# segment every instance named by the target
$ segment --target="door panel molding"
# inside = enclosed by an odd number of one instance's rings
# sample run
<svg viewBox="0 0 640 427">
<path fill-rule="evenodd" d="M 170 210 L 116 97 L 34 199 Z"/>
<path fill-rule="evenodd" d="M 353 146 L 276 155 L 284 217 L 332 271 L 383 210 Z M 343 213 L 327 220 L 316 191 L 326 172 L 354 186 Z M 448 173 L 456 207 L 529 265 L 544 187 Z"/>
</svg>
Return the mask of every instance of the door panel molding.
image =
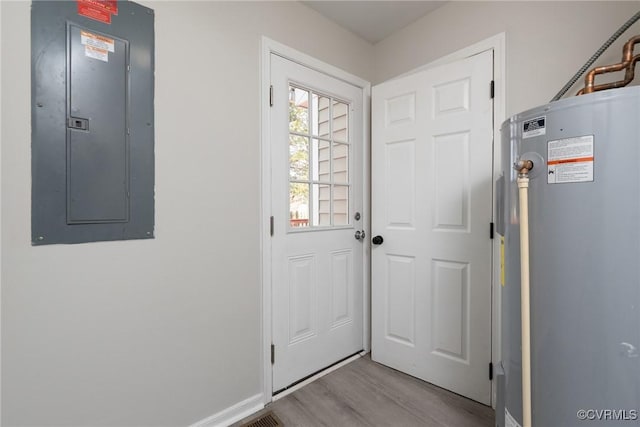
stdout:
<svg viewBox="0 0 640 427">
<path fill-rule="evenodd" d="M 493 155 L 494 173 L 493 181 L 494 185 L 493 197 L 495 201 L 495 183 L 499 178 L 499 173 L 502 169 L 502 162 L 499 149 L 495 149 L 500 140 L 500 127 L 506 118 L 506 32 L 501 32 L 472 44 L 435 60 L 399 75 L 389 80 L 401 78 L 422 71 L 482 53 L 488 50 L 493 50 L 494 73 L 493 77 L 495 90 L 494 97 L 494 114 L 493 121 L 494 151 Z M 492 363 L 495 368 L 502 358 L 501 351 L 501 339 L 502 333 L 501 316 L 500 267 L 500 240 L 494 238 L 492 252 Z M 497 394 L 496 382 L 493 380 L 491 405 L 495 408 Z M 497 214 L 494 202 L 492 219 L 494 223 Z"/>
<path fill-rule="evenodd" d="M 262 335 L 260 345 L 262 349 L 262 386 L 265 405 L 272 401 L 272 366 L 271 362 L 272 324 L 272 314 L 271 304 L 272 300 L 271 283 L 272 272 L 271 265 L 272 260 L 271 237 L 271 217 L 273 210 L 271 204 L 271 148 L 270 137 L 271 133 L 270 118 L 270 86 L 271 78 L 270 59 L 272 54 L 279 56 L 362 89 L 363 97 L 362 101 L 363 109 L 362 113 L 363 157 L 362 161 L 363 169 L 362 176 L 357 177 L 363 185 L 363 208 L 361 224 L 367 235 L 370 235 L 370 218 L 368 214 L 370 203 L 370 171 L 369 167 L 370 151 L 370 101 L 371 84 L 365 80 L 322 61 L 266 37 L 262 37 L 260 59 L 261 78 L 260 93 L 260 121 L 261 125 L 260 152 L 260 187 L 261 191 L 260 204 L 260 245 L 262 250 L 261 265 L 261 278 Z M 370 344 L 370 248 L 369 239 L 366 239 L 363 246 L 363 336 L 364 350 L 369 352 Z M 337 328 L 343 323 L 337 322 Z"/>
<path fill-rule="evenodd" d="M 373 234 L 386 234 L 382 247 L 377 247 L 372 255 L 373 293 L 373 360 L 380 362 L 486 404 L 491 402 L 492 385 L 485 371 L 491 360 L 492 267 L 491 242 L 483 227 L 492 221 L 493 102 L 489 90 L 493 75 L 493 51 L 485 52 L 384 83 L 373 88 L 373 167 Z M 394 221 L 388 214 L 395 209 L 398 193 L 390 190 L 389 182 L 409 180 L 401 185 L 415 200 L 415 223 L 411 229 L 387 226 Z M 414 121 L 387 120 L 391 106 L 409 92 L 416 92 Z M 415 155 L 394 157 L 393 145 L 400 139 L 415 139 Z M 415 271 L 408 272 L 383 261 L 398 255 L 415 257 Z M 410 177 L 407 171 L 413 168 L 416 176 Z M 406 342 L 413 344 L 413 349 L 407 348 Z M 408 203 L 400 203 L 406 211 Z M 413 312 L 413 319 L 405 314 Z"/>
</svg>

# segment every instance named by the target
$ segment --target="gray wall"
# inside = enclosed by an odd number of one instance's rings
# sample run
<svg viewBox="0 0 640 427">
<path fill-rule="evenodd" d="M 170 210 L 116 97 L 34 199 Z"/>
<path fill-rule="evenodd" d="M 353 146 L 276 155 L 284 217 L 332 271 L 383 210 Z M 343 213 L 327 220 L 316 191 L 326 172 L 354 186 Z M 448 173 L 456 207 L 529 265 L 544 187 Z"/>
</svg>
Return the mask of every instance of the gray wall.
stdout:
<svg viewBox="0 0 640 427">
<path fill-rule="evenodd" d="M 375 45 L 375 83 L 381 82 L 501 32 L 506 32 L 506 106 L 507 116 L 548 102 L 599 47 L 625 22 L 640 9 L 640 1 L 617 2 L 613 1 L 562 2 L 554 1 L 502 2 L 472 2 L 452 1 Z M 609 64 L 620 61 L 622 54 L 621 46 L 633 35 L 640 34 L 640 23 L 637 23 L 610 48 L 595 65 Z"/>
<path fill-rule="evenodd" d="M 299 3 L 143 2 L 156 12 L 156 240 L 39 247 L 30 246 L 30 79 L 29 2 L 2 2 L 2 227 L 2 425 L 184 425 L 200 420 L 261 392 L 259 204 L 259 76 L 260 38 L 263 34 L 361 76 L 371 78 L 372 47 Z"/>
</svg>

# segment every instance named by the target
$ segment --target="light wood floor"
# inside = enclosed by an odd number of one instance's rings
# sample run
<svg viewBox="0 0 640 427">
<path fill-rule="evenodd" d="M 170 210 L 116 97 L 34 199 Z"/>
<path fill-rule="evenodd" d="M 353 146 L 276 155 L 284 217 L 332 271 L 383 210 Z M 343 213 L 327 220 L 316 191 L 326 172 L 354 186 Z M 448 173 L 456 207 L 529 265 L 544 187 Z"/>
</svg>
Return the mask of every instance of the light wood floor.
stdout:
<svg viewBox="0 0 640 427">
<path fill-rule="evenodd" d="M 270 404 L 262 411 L 244 420 L 237 425 L 253 420 L 266 411 L 271 409 L 286 426 L 332 426 L 336 427 L 367 426 L 391 426 L 395 427 L 414 426 L 434 427 L 438 426 L 461 427 L 483 426 L 490 427 L 494 425 L 494 411 L 488 407 L 371 361 L 367 355 L 309 384 L 289 395 Z"/>
</svg>

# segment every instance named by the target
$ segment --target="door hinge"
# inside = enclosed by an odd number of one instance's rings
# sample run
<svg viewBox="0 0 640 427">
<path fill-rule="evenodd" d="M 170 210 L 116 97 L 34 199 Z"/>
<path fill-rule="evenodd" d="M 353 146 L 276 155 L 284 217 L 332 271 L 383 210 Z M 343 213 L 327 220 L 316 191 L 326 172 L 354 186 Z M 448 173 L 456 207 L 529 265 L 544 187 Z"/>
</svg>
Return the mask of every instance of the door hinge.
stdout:
<svg viewBox="0 0 640 427">
<path fill-rule="evenodd" d="M 489 232 L 490 239 L 494 239 L 494 224 L 492 221 L 490 224 L 490 234 Z"/>
<path fill-rule="evenodd" d="M 274 234 L 274 216 L 271 216 L 270 219 L 270 236 L 273 236 Z"/>
<path fill-rule="evenodd" d="M 491 361 L 489 364 L 489 380 L 493 380 L 493 365 Z"/>
<path fill-rule="evenodd" d="M 269 92 L 269 104 L 272 108 L 273 104 L 273 85 L 270 85 Z"/>
<path fill-rule="evenodd" d="M 271 364 L 275 364 L 275 345 L 273 344 L 271 344 Z"/>
<path fill-rule="evenodd" d="M 490 98 L 493 99 L 495 95 L 495 83 L 493 79 L 490 83 Z"/>
</svg>

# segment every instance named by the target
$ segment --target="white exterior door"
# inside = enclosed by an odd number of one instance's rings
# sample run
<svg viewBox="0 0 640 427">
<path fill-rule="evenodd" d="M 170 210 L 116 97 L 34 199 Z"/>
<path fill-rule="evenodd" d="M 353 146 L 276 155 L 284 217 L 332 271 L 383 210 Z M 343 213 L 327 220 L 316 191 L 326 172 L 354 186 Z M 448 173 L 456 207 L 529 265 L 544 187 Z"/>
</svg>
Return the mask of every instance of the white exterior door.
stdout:
<svg viewBox="0 0 640 427">
<path fill-rule="evenodd" d="M 272 334 L 274 347 L 273 392 L 278 391 L 363 349 L 363 239 L 357 240 L 354 234 L 362 229 L 362 166 L 363 140 L 362 111 L 363 93 L 361 89 L 271 53 L 272 103 L 270 122 L 271 146 L 271 175 L 273 228 L 272 245 Z"/>
<path fill-rule="evenodd" d="M 384 243 L 372 247 L 372 356 L 374 360 L 485 404 L 490 404 L 491 386 L 488 373 L 491 356 L 491 260 L 492 248 L 489 231 L 492 214 L 492 185 L 493 101 L 489 95 L 493 71 L 493 53 L 488 51 L 469 58 L 387 82 L 372 88 L 372 234 L 382 236 Z"/>
</svg>

